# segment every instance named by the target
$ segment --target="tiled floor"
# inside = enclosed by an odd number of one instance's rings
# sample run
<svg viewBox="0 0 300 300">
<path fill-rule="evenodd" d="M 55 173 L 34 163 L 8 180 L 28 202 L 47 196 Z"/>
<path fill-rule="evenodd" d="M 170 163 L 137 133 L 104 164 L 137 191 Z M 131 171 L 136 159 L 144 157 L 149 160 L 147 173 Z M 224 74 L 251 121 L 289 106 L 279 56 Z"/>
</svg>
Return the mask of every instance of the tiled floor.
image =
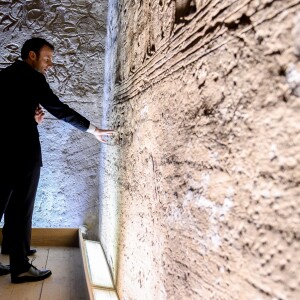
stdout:
<svg viewBox="0 0 300 300">
<path fill-rule="evenodd" d="M 13 284 L 10 281 L 10 275 L 0 276 L 0 299 L 3 300 L 47 300 L 83 300 L 88 299 L 88 295 L 84 275 L 81 256 L 79 248 L 65 247 L 37 247 L 37 255 L 32 257 L 35 258 L 33 263 L 36 267 L 50 269 L 52 272 L 52 276 L 43 281 L 31 283 Z M 5 255 L 0 255 L 0 262 L 7 265 L 9 262 L 9 257 Z"/>
</svg>

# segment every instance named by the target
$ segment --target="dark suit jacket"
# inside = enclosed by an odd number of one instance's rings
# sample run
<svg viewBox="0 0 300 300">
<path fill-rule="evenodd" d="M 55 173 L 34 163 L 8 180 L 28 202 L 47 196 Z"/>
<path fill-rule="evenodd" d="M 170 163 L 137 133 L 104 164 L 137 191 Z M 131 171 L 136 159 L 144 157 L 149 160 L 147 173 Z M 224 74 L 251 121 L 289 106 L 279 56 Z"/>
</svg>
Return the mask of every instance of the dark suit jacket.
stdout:
<svg viewBox="0 0 300 300">
<path fill-rule="evenodd" d="M 64 120 L 84 132 L 88 129 L 90 122 L 85 118 L 65 104 L 60 101 L 58 97 L 54 94 L 46 81 L 44 75 L 38 72 L 26 63 L 22 61 L 17 61 L 10 66 L 0 71 L 0 118 L 1 144 L 0 167 L 18 168 L 22 167 L 29 168 L 42 164 L 41 150 L 37 125 L 34 119 L 35 111 L 36 107 L 40 104 L 55 117 Z"/>
</svg>

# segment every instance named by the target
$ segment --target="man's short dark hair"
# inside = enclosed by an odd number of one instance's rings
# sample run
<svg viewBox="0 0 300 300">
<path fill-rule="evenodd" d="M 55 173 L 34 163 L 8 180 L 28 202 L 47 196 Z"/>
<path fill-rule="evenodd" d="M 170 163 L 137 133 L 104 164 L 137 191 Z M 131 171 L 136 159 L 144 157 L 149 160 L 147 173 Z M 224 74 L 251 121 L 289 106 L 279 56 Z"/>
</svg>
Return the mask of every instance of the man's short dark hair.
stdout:
<svg viewBox="0 0 300 300">
<path fill-rule="evenodd" d="M 29 54 L 30 50 L 31 51 L 35 52 L 37 56 L 39 56 L 40 50 L 43 46 L 47 46 L 51 49 L 54 50 L 54 46 L 43 38 L 39 38 L 35 37 L 37 38 L 32 38 L 26 41 L 22 47 L 21 52 L 21 58 L 24 60 L 28 58 Z"/>
</svg>

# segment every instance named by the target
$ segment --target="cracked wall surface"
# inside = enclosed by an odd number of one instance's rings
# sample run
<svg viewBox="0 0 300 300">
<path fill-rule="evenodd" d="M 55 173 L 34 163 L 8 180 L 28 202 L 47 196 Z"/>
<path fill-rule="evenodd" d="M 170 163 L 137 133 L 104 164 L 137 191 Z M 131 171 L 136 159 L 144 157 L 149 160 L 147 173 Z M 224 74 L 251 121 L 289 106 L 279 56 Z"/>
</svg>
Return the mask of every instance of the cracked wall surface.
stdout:
<svg viewBox="0 0 300 300">
<path fill-rule="evenodd" d="M 46 0 L 31 1 L 19 0 L 10 1 L 2 0 L 0 4 L 0 68 L 4 68 L 17 59 L 24 41 L 33 36 L 41 36 L 53 43 L 55 47 L 54 60 L 54 68 L 48 72 L 47 79 L 50 85 L 62 101 L 88 118 L 93 123 L 98 127 L 101 117 L 101 101 L 103 85 L 103 68 L 107 3 L 91 0 L 62 0 L 58 1 Z M 99 144 L 91 135 L 81 132 L 64 122 L 56 119 L 47 112 L 45 120 L 39 127 L 43 153 L 43 166 L 36 202 L 33 223 L 34 227 L 78 227 L 85 223 L 91 228 L 91 234 L 95 236 L 97 231 L 99 198 L 98 183 Z"/>
<path fill-rule="evenodd" d="M 110 103 L 105 112 L 105 123 L 118 131 L 114 143 L 106 147 L 102 157 L 105 162 L 103 188 L 115 187 L 102 198 L 102 215 L 100 221 L 100 237 L 112 268 L 120 299 L 250 299 L 295 300 L 300 298 L 300 209 L 299 196 L 300 124 L 299 120 L 300 102 L 300 34 L 300 1 L 252 0 L 178 0 L 144 1 L 110 0 L 109 5 L 108 32 L 105 81 L 105 98 Z M 110 228 L 118 228 L 118 234 L 114 236 Z"/>
</svg>

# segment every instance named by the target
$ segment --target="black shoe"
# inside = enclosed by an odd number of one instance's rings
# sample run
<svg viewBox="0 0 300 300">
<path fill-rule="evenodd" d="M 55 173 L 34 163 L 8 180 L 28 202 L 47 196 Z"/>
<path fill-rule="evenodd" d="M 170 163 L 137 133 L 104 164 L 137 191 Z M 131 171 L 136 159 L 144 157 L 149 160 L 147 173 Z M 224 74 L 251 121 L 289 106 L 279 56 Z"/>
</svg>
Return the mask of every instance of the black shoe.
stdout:
<svg viewBox="0 0 300 300">
<path fill-rule="evenodd" d="M 36 249 L 30 249 L 26 254 L 27 256 L 31 256 L 35 254 L 37 251 Z M 11 253 L 9 251 L 1 250 L 1 254 L 4 255 L 8 255 Z"/>
<path fill-rule="evenodd" d="M 36 254 L 35 253 L 38 251 L 35 249 L 31 249 L 27 252 L 27 256 L 31 256 Z"/>
<path fill-rule="evenodd" d="M 35 267 L 32 264 L 31 266 L 27 272 L 22 273 L 15 276 L 11 276 L 11 282 L 14 283 L 18 283 L 31 282 L 40 281 L 45 279 L 51 276 L 52 272 L 49 270 L 39 270 Z"/>
<path fill-rule="evenodd" d="M 0 276 L 9 274 L 10 272 L 10 266 L 8 265 L 4 265 L 0 263 Z"/>
</svg>

